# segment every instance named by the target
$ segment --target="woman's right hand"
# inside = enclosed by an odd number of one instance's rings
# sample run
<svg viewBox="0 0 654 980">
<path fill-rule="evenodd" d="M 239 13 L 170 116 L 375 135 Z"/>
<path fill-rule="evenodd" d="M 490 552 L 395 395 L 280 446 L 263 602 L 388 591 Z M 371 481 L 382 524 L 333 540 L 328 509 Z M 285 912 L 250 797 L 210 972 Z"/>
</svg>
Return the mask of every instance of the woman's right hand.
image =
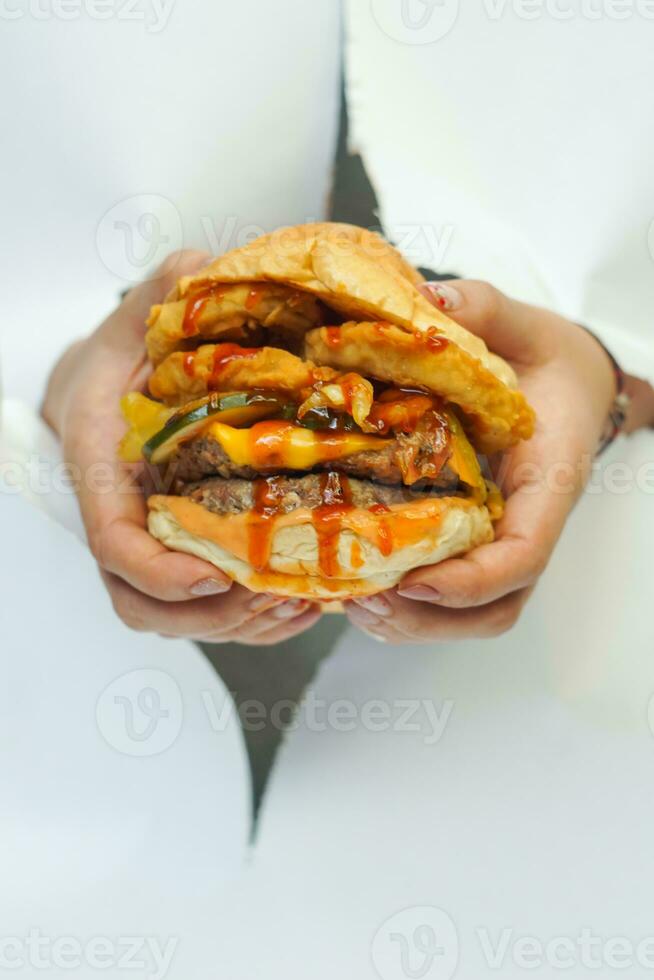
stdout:
<svg viewBox="0 0 654 980">
<path fill-rule="evenodd" d="M 147 511 L 144 494 L 132 468 L 116 460 L 116 447 L 125 429 L 118 403 L 125 392 L 142 388 L 149 372 L 144 343 L 145 320 L 152 305 L 161 301 L 181 275 L 194 272 L 209 260 L 207 254 L 188 252 L 172 255 L 151 279 L 131 290 L 120 305 L 95 332 L 66 351 L 51 373 L 42 409 L 43 417 L 62 440 L 64 457 L 71 470 L 89 543 L 118 615 L 130 628 L 214 642 L 234 641 L 258 646 L 280 642 L 309 628 L 320 618 L 320 608 L 307 602 L 254 593 L 234 584 L 212 565 L 196 557 L 169 551 L 148 533 L 146 526 Z"/>
</svg>

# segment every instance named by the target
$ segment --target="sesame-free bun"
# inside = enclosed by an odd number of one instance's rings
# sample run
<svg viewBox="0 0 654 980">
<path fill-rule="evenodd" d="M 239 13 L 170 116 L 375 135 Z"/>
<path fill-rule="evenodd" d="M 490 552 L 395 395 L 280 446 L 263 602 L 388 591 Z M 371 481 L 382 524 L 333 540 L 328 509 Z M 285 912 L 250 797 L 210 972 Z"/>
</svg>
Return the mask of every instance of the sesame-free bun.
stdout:
<svg viewBox="0 0 654 980">
<path fill-rule="evenodd" d="M 321 569 L 324 563 L 310 508 L 301 508 L 277 520 L 270 542 L 270 552 L 266 571 L 257 571 L 250 563 L 248 549 L 248 513 L 223 515 L 212 513 L 199 504 L 182 497 L 157 495 L 149 498 L 149 531 L 170 549 L 195 555 L 213 564 L 236 582 L 254 591 L 326 601 L 373 594 L 395 586 L 407 571 L 458 555 L 493 539 L 492 523 L 486 507 L 458 497 L 436 497 L 392 506 L 388 514 L 378 515 L 364 509 L 354 509 L 345 519 L 337 542 L 337 574 L 326 576 Z M 395 543 L 391 550 L 383 547 L 384 536 L 379 534 L 380 522 L 386 522 Z"/>
<path fill-rule="evenodd" d="M 194 284 L 210 282 L 276 281 L 312 293 L 332 308 L 352 320 L 384 320 L 407 328 L 425 332 L 434 327 L 445 337 L 480 361 L 499 381 L 514 388 L 517 382 L 513 370 L 505 361 L 489 352 L 483 340 L 452 320 L 427 300 L 416 288 L 424 280 L 420 273 L 404 260 L 400 252 L 375 233 L 353 225 L 324 222 L 282 228 L 261 237 L 241 248 L 225 253 L 193 276 L 182 277 L 168 298 L 172 301 L 184 297 Z"/>
</svg>

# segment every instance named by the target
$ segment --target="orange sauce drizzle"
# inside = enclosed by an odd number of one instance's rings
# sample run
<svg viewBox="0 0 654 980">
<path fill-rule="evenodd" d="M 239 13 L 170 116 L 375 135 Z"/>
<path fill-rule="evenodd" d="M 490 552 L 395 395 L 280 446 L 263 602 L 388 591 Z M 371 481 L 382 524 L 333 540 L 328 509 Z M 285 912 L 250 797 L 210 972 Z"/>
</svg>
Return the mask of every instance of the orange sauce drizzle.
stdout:
<svg viewBox="0 0 654 980">
<path fill-rule="evenodd" d="M 221 373 L 226 365 L 238 359 L 254 357 L 260 350 L 257 348 L 246 348 L 234 343 L 225 343 L 216 345 L 213 355 L 211 372 L 207 384 L 209 390 L 216 388 L 219 382 Z"/>
<path fill-rule="evenodd" d="M 303 506 L 284 513 L 277 476 L 256 480 L 254 507 L 246 513 L 217 515 L 207 510 L 201 505 L 183 497 L 151 497 L 148 505 L 154 510 L 163 506 L 172 511 L 180 523 L 190 532 L 213 541 L 242 560 L 247 560 L 257 571 L 276 576 L 268 567 L 273 531 L 281 528 L 296 527 L 315 522 L 314 512 Z M 349 508 L 331 498 L 334 509 L 341 511 L 340 521 L 335 519 L 329 530 L 339 531 L 345 529 L 367 540 L 385 554 L 390 554 L 393 548 L 402 548 L 415 543 L 425 536 L 426 521 L 431 528 L 437 528 L 449 508 L 456 507 L 467 509 L 475 504 L 467 498 L 429 498 L 404 505 L 394 505 L 389 509 L 380 504 L 365 509 Z M 354 542 L 352 550 L 353 566 L 359 553 Z M 298 573 L 296 585 L 306 580 Z M 265 580 L 262 575 L 258 580 L 260 585 Z"/>
<path fill-rule="evenodd" d="M 324 328 L 324 334 L 325 340 L 328 346 L 336 347 L 342 343 L 342 336 L 340 328 L 335 326 L 328 326 Z"/>
<path fill-rule="evenodd" d="M 351 544 L 350 561 L 353 569 L 359 569 L 363 566 L 364 562 L 361 545 L 358 539 L 354 538 Z"/>
<path fill-rule="evenodd" d="M 377 503 L 370 506 L 368 510 L 379 517 L 377 528 L 377 546 L 380 552 L 384 557 L 388 557 L 392 553 L 394 545 L 393 539 L 393 535 L 390 521 L 386 515 L 390 515 L 390 511 L 388 507 L 381 503 Z"/>
<path fill-rule="evenodd" d="M 392 388 L 380 394 L 378 398 L 374 401 L 368 419 L 377 429 L 380 433 L 385 434 L 390 430 L 410 433 L 414 431 L 419 421 L 427 412 L 435 407 L 436 401 L 434 397 L 422 392 L 410 389 Z"/>
<path fill-rule="evenodd" d="M 187 337 L 193 336 L 199 332 L 199 319 L 206 305 L 211 298 L 218 298 L 223 295 L 228 287 L 224 284 L 216 283 L 207 285 L 200 284 L 188 296 L 185 307 L 182 325 L 183 334 Z"/>
<path fill-rule="evenodd" d="M 245 308 L 250 311 L 257 307 L 267 288 L 266 284 L 255 284 L 250 290 L 245 301 Z"/>
<path fill-rule="evenodd" d="M 254 505 L 248 516 L 248 556 L 250 563 L 256 571 L 261 571 L 267 568 L 269 562 L 274 528 L 274 520 L 282 511 L 283 492 L 279 485 L 278 477 L 258 478 L 253 484 Z"/>
<path fill-rule="evenodd" d="M 352 509 L 351 492 L 349 482 L 346 476 L 331 471 L 321 475 L 320 484 L 322 504 L 312 511 L 312 521 L 318 540 L 318 566 L 321 574 L 328 578 L 338 577 L 341 571 L 338 554 L 339 539 L 344 515 Z"/>
<path fill-rule="evenodd" d="M 192 379 L 195 375 L 195 355 L 192 351 L 184 356 L 183 361 L 183 368 L 186 375 Z"/>
<path fill-rule="evenodd" d="M 448 339 L 440 333 L 436 327 L 431 327 L 426 333 L 424 340 L 424 342 L 428 349 L 433 352 L 439 352 L 445 349 L 449 343 Z"/>
</svg>

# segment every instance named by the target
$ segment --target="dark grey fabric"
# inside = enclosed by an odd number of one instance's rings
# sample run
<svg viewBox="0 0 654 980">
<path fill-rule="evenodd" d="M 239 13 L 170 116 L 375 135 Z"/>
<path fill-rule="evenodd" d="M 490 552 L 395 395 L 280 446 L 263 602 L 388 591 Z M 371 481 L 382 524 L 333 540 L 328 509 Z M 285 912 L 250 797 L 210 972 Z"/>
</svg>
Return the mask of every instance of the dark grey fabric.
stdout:
<svg viewBox="0 0 654 980">
<path fill-rule="evenodd" d="M 271 647 L 254 647 L 231 643 L 219 645 L 213 644 L 200 644 L 201 648 L 232 694 L 242 719 L 244 736 L 251 768 L 253 815 L 255 820 L 270 771 L 283 736 L 281 724 L 289 719 L 289 702 L 297 705 L 321 663 L 331 652 L 348 623 L 343 615 L 331 614 L 324 616 L 312 629 L 297 637 Z"/>
<path fill-rule="evenodd" d="M 330 653 L 347 624 L 343 615 L 325 615 L 309 632 L 273 647 L 250 647 L 233 643 L 199 645 L 233 695 L 239 711 L 248 701 L 263 705 L 264 724 L 259 731 L 246 723 L 243 728 L 251 769 L 253 797 L 253 816 L 255 820 L 268 777 L 283 734 L 276 718 L 270 719 L 270 709 L 276 703 L 291 701 L 296 704 L 321 663 Z M 330 207 L 330 220 L 346 221 L 370 228 L 377 228 L 376 198 L 361 158 L 347 153 L 347 114 L 343 97 Z"/>
</svg>

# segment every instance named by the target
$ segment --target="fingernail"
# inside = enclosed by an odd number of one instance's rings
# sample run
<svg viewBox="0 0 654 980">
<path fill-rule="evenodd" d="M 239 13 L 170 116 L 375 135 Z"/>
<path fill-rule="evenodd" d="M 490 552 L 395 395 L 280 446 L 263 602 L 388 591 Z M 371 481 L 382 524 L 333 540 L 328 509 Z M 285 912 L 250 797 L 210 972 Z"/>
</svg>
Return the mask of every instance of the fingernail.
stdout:
<svg viewBox="0 0 654 980">
<path fill-rule="evenodd" d="M 358 625 L 362 627 L 367 626 L 382 626 L 380 618 L 358 604 L 351 603 L 348 611 L 351 619 Z"/>
<path fill-rule="evenodd" d="M 442 310 L 452 310 L 456 309 L 462 305 L 463 301 L 461 293 L 454 287 L 441 282 L 430 282 L 423 285 L 423 289 L 429 294 L 429 298 Z"/>
<path fill-rule="evenodd" d="M 382 617 L 387 617 L 392 615 L 393 610 L 391 605 L 386 598 L 380 595 L 358 597 L 353 600 L 358 605 L 373 614 Z"/>
<path fill-rule="evenodd" d="M 363 630 L 365 634 L 376 641 L 380 643 L 387 643 L 388 641 L 387 637 L 382 634 L 373 632 L 370 630 Z"/>
<path fill-rule="evenodd" d="M 195 583 L 188 591 L 193 595 L 198 597 L 214 595 L 223 593 L 229 590 L 231 586 L 231 582 L 227 582 L 212 578 L 206 578 Z"/>
<path fill-rule="evenodd" d="M 293 618 L 303 612 L 308 608 L 309 604 L 306 600 L 298 599 L 294 599 L 283 603 L 275 608 L 272 613 L 276 618 L 285 619 Z"/>
<path fill-rule="evenodd" d="M 420 601 L 433 602 L 438 602 L 443 598 L 442 594 L 437 590 L 431 587 L 424 585 L 416 585 L 403 588 L 398 588 L 398 593 L 401 597 Z"/>
<path fill-rule="evenodd" d="M 260 611 L 275 605 L 282 601 L 281 597 L 266 593 L 258 593 L 249 601 L 249 608 L 253 611 Z"/>
</svg>

